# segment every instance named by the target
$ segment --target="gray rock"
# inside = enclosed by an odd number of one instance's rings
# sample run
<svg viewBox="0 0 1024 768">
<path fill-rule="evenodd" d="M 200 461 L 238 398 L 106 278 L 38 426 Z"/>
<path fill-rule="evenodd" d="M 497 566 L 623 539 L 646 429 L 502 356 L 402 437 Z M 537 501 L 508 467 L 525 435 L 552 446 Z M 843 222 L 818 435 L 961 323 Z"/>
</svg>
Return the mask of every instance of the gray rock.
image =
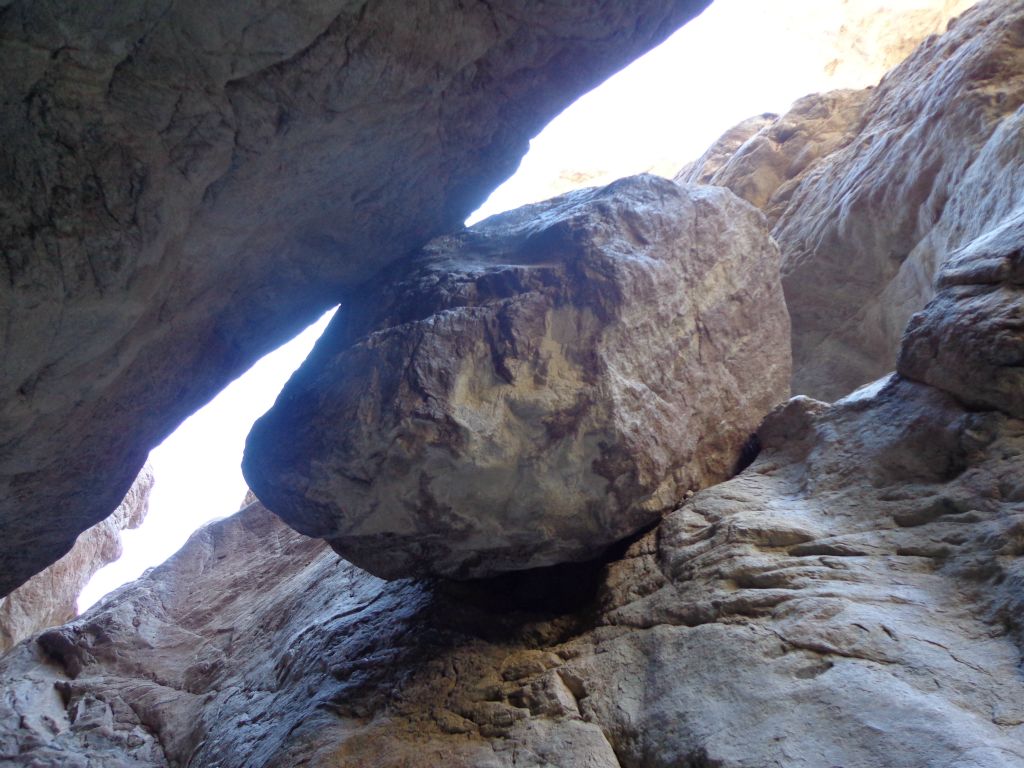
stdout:
<svg viewBox="0 0 1024 768">
<path fill-rule="evenodd" d="M 655 176 L 640 176 L 519 209 L 435 242 L 355 293 L 248 440 L 242 470 L 257 497 L 299 531 L 327 539 L 341 555 L 386 578 L 431 574 L 465 578 L 594 558 L 611 544 L 656 521 L 688 492 L 724 480 L 734 472 L 745 443 L 767 412 L 787 396 L 789 327 L 778 276 L 778 256 L 760 213 L 724 189 L 681 187 Z"/>
<path fill-rule="evenodd" d="M 40 2 L 12 0 L 0 10 L 0 241 L 0 331 L 4 356 L 0 384 L 0 596 L 67 552 L 79 533 L 111 513 L 130 486 L 151 447 L 249 365 L 336 303 L 340 289 L 362 282 L 385 263 L 456 227 L 515 168 L 534 134 L 573 99 L 662 39 L 707 4 L 707 0 L 628 0 L 595 8 L 585 4 L 490 3 L 322 0 L 179 3 L 157 0 Z"/>
<path fill-rule="evenodd" d="M 937 294 L 925 308 L 911 319 L 899 357 L 899 371 L 904 375 L 946 390 L 973 407 L 999 410 L 1018 418 L 1024 418 L 1024 207 L 1020 207 L 999 227 L 974 241 L 953 255 L 939 274 Z"/>
</svg>

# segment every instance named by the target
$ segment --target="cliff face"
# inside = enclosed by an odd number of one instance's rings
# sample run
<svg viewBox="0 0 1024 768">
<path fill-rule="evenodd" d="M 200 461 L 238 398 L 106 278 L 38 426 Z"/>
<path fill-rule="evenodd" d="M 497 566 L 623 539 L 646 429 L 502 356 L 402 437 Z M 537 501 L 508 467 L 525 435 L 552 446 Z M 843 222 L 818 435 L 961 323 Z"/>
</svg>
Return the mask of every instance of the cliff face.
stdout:
<svg viewBox="0 0 1024 768">
<path fill-rule="evenodd" d="M 783 254 L 783 283 L 793 324 L 794 392 L 832 400 L 895 368 L 900 337 L 910 318 L 934 295 L 937 272 L 954 253 L 985 233 L 997 229 L 1020 208 L 1024 187 L 1024 152 L 1021 107 L 1024 102 L 1024 10 L 998 3 L 982 3 L 964 14 L 943 37 L 928 40 L 872 90 L 836 92 L 800 100 L 791 111 L 746 141 L 710 176 L 709 183 L 723 185 L 764 209 L 774 224 L 773 233 Z M 686 169 L 690 178 L 701 169 Z"/>
<path fill-rule="evenodd" d="M 593 5 L 516 3 L 307 0 L 291 3 L 177 2 L 138 0 L 113 7 L 99 0 L 52 4 L 15 0 L 0 7 L 0 174 L 4 179 L 0 204 L 0 335 L 4 340 L 4 364 L 0 372 L 0 526 L 0 595 L 68 552 L 78 533 L 110 514 L 127 490 L 151 447 L 245 368 L 337 302 L 339 291 L 461 223 L 496 183 L 512 173 L 536 131 L 574 98 L 659 41 L 706 5 L 708 0 L 640 0 Z"/>
<path fill-rule="evenodd" d="M 898 370 L 831 404 L 798 396 L 772 410 L 760 428 L 737 476 L 684 498 L 652 529 L 638 533 L 594 560 L 456 582 L 444 578 L 381 580 L 289 528 L 259 502 L 199 531 L 173 559 L 123 587 L 76 621 L 38 634 L 0 658 L 0 758 L 19 766 L 716 766 L 716 768 L 1014 768 L 1024 763 L 1024 226 L 1020 169 L 1020 106 L 1008 111 L 1024 67 L 1024 9 L 1015 0 L 989 0 L 965 15 L 945 37 L 927 42 L 874 92 L 804 101 L 787 122 L 763 127 L 711 174 L 770 160 L 753 187 L 779 203 L 776 233 L 797 231 L 800 225 L 855 238 L 861 252 L 888 243 L 900 253 L 901 222 L 951 234 L 897 350 Z M 395 420 L 395 450 L 415 447 L 416 429 L 468 386 L 500 385 L 486 376 L 425 391 L 419 383 L 444 384 L 444 374 L 468 359 L 511 373 L 528 369 L 527 344 L 545 333 L 516 336 L 510 322 L 488 324 L 492 301 L 527 295 L 512 288 L 549 286 L 565 307 L 574 308 L 572 286 L 561 282 L 570 246 L 581 248 L 594 269 L 595 295 L 611 275 L 636 276 L 638 286 L 658 263 L 653 225 L 618 210 L 605 189 L 586 194 L 606 215 L 605 226 L 565 227 L 564 199 L 509 215 L 556 226 L 530 228 L 530 262 L 484 248 L 486 229 L 455 232 L 428 248 L 419 268 L 397 267 L 397 294 L 366 290 L 350 327 L 337 326 L 275 408 L 331 414 L 333 391 L 345 367 L 329 364 L 359 344 L 413 364 L 382 369 L 356 388 L 344 418 L 316 426 L 307 457 L 281 474 L 313 499 L 341 437 L 331 432 L 378 434 L 381 407 L 372 388 L 389 375 L 424 401 Z M 455 323 L 479 322 L 496 333 L 482 340 L 504 354 L 473 357 L 478 344 L 457 345 L 448 356 L 403 357 L 410 345 L 387 343 Z M 843 285 L 829 263 L 801 256 L 782 241 L 783 280 L 819 262 L 821 291 L 835 291 L 834 321 L 844 321 L 844 288 L 892 279 L 870 258 Z M 674 189 L 671 195 L 655 181 L 624 181 L 662 196 L 723 201 L 700 225 L 736 235 L 734 219 L 759 216 L 724 190 Z M 630 267 L 617 273 L 603 248 L 628 239 Z M 803 157 L 790 174 L 781 160 L 789 137 L 813 156 Z M 504 401 L 461 413 L 485 426 Z M 424 525 L 466 510 L 424 506 Z M 380 509 L 361 510 L 358 524 L 378 525 Z M 544 421 L 549 414 L 519 402 L 517 413 Z M 396 477 L 416 466 L 407 456 L 389 465 Z M 856 125 L 837 118 L 851 103 L 862 114 Z M 684 250 L 692 267 L 707 234 Z M 429 445 L 459 459 L 458 444 Z M 287 428 L 259 438 L 287 442 Z M 912 193 L 923 183 L 934 208 Z M 435 268 L 436 255 L 454 262 L 448 271 Z M 346 466 L 346 479 L 373 484 Z M 702 307 L 709 315 L 724 311 L 719 301 Z M 640 361 L 661 359 L 638 345 Z M 680 285 L 662 286 L 677 304 Z M 370 467 L 381 451 L 359 454 Z M 615 332 L 618 316 L 597 337 Z"/>
<path fill-rule="evenodd" d="M 67 622 L 77 615 L 77 599 L 90 578 L 103 566 L 119 558 L 122 552 L 121 531 L 127 528 L 136 528 L 142 523 L 148 510 L 149 497 L 154 481 L 152 470 L 147 463 L 140 473 L 122 502 L 112 514 L 79 536 L 70 552 L 55 563 L 0 600 L 0 653 L 43 629 Z"/>
</svg>

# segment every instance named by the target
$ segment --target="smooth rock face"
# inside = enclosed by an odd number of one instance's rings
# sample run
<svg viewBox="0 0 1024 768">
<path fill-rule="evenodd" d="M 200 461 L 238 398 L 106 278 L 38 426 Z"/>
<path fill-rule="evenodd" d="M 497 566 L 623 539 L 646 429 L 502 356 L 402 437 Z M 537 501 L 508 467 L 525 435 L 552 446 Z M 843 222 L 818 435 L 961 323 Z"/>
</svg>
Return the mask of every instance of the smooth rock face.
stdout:
<svg viewBox="0 0 1024 768">
<path fill-rule="evenodd" d="M 6 0 L 0 10 L 0 177 L 4 178 L 0 200 L 0 333 L 5 350 L 0 385 L 0 594 L 4 594 L 68 551 L 77 534 L 109 514 L 124 495 L 152 446 L 246 367 L 338 301 L 338 291 L 366 279 L 385 263 L 458 226 L 495 185 L 513 171 L 535 133 L 571 100 L 663 38 L 707 4 L 705 0 L 633 0 L 610 3 L 506 3 L 315 0 L 244 3 L 215 0 L 203 3 Z"/>
<path fill-rule="evenodd" d="M 936 275 L 951 254 L 994 229 L 1020 208 L 1024 185 L 1024 6 L 1011 0 L 990 0 L 968 10 L 942 38 L 929 38 L 872 91 L 845 94 L 826 120 L 796 110 L 779 121 L 792 124 L 785 132 L 808 136 L 795 153 L 771 143 L 769 126 L 742 146 L 713 181 L 764 207 L 783 255 L 783 283 L 793 324 L 794 391 L 830 401 L 894 369 L 900 337 L 910 318 L 934 296 Z M 792 175 L 785 171 L 795 156 L 804 170 Z M 836 93 L 804 100 L 835 100 Z"/>
<path fill-rule="evenodd" d="M 258 505 L 202 530 L 168 563 L 115 593 L 81 619 L 19 646 L 0 661 L 0 758 L 31 766 L 184 765 L 248 768 L 267 766 L 652 766 L 914 768 L 1015 768 L 1024 762 L 1024 690 L 1019 669 L 1024 595 L 1020 535 L 1024 521 L 1024 422 L 999 411 L 968 409 L 934 387 L 895 379 L 832 407 L 799 397 L 771 417 L 760 432 L 765 448 L 751 467 L 733 480 L 698 493 L 609 566 L 454 585 L 404 580 L 385 583 L 338 559 L 324 543 L 293 532 Z"/>
<path fill-rule="evenodd" d="M 121 530 L 140 526 L 148 511 L 149 495 L 154 483 L 152 468 L 147 463 L 114 513 L 80 535 L 69 553 L 0 600 L 0 653 L 43 629 L 67 622 L 77 615 L 77 599 L 90 578 L 103 566 L 118 559 L 122 553 Z"/>
<path fill-rule="evenodd" d="M 383 578 L 430 574 L 467 578 L 590 558 L 673 509 L 688 492 L 724 480 L 734 472 L 746 442 L 766 412 L 787 396 L 788 321 L 778 280 L 778 255 L 760 213 L 725 190 L 679 186 L 657 177 L 642 175 L 499 215 L 465 231 L 438 240 L 356 292 L 249 438 L 242 467 L 251 488 L 265 504 L 300 532 L 327 539 L 343 556 Z"/>
</svg>

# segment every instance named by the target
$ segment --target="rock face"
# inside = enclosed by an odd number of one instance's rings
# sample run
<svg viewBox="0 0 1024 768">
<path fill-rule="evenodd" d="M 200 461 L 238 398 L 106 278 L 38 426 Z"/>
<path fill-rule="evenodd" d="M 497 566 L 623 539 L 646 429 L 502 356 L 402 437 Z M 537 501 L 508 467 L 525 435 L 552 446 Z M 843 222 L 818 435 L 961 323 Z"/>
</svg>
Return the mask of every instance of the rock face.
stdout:
<svg viewBox="0 0 1024 768">
<path fill-rule="evenodd" d="M 663 38 L 708 3 L 704 0 L 634 0 L 599 5 L 510 3 L 309 0 L 287 3 L 110 3 L 92 0 L 42 5 L 32 0 L 6 0 L 0 10 L 0 174 L 5 180 L 0 201 L 0 335 L 4 340 L 4 364 L 0 376 L 0 595 L 65 554 L 79 533 L 108 515 L 126 492 L 150 448 L 243 369 L 337 302 L 339 289 L 363 281 L 391 258 L 408 253 L 436 235 L 453 229 L 518 162 L 539 127 L 581 93 Z"/>
<path fill-rule="evenodd" d="M 260 500 L 300 532 L 326 539 L 349 560 L 384 578 L 431 574 L 467 578 L 597 557 L 609 545 L 654 522 L 693 490 L 724 480 L 734 472 L 746 442 L 765 414 L 788 395 L 788 320 L 778 279 L 778 255 L 760 213 L 725 190 L 679 186 L 655 176 L 639 176 L 493 217 L 456 235 L 440 238 L 355 293 L 248 439 L 242 470 Z"/>
<path fill-rule="evenodd" d="M 934 296 L 934 280 L 943 263 L 956 251 L 999 226 L 1024 198 L 1024 32 L 1024 6 L 1005 0 L 993 0 L 969 9 L 942 38 L 931 38 L 871 91 L 812 97 L 743 145 L 713 179 L 766 209 L 783 255 L 783 283 L 793 324 L 794 391 L 832 400 L 894 368 L 900 336 L 909 319 Z M 777 141 L 780 129 L 784 137 L 806 137 L 788 148 L 789 140 Z"/>
<path fill-rule="evenodd" d="M 751 467 L 734 479 L 699 493 L 609 564 L 463 584 L 379 580 L 338 559 L 324 544 L 291 531 L 257 504 L 201 531 L 168 563 L 115 593 L 82 618 L 17 647 L 0 661 L 0 758 L 30 766 L 199 765 L 221 768 L 276 766 L 677 766 L 684 765 L 891 768 L 1014 768 L 1024 762 L 1024 687 L 1020 675 L 1022 586 L 1020 530 L 1024 516 L 1024 421 L 998 410 L 967 408 L 938 388 L 895 378 L 832 406 L 798 397 L 768 419 L 760 433 L 764 448 Z"/>
<path fill-rule="evenodd" d="M 983 410 L 995 408 L 1024 419 L 1024 209 L 1018 209 L 994 231 L 985 234 L 953 255 L 940 272 L 936 297 L 910 322 L 899 359 L 899 371 L 905 375 L 947 390 L 963 402 Z"/>
<path fill-rule="evenodd" d="M 119 558 L 122 552 L 121 530 L 138 527 L 143 521 L 148 510 L 149 496 L 154 480 L 151 467 L 146 464 L 122 502 L 113 514 L 80 535 L 69 553 L 52 565 L 0 600 L 0 654 L 20 641 L 46 628 L 65 623 L 77 615 L 76 600 L 87 582 L 103 566 Z"/>
<path fill-rule="evenodd" d="M 742 198 L 764 210 L 771 224 L 775 225 L 786 209 L 793 192 L 821 159 L 849 143 L 856 132 L 869 91 L 838 90 L 823 94 L 813 94 L 798 100 L 784 116 L 760 115 L 742 122 L 726 133 L 698 160 L 680 170 L 674 179 L 681 183 L 701 183 L 727 187 Z"/>
</svg>

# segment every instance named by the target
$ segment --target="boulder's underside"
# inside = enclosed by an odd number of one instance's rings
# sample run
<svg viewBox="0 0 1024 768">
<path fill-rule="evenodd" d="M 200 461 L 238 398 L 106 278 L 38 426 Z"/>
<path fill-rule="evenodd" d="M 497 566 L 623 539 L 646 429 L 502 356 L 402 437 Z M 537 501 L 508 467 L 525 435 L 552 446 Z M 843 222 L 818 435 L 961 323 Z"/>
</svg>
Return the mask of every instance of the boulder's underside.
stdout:
<svg viewBox="0 0 1024 768">
<path fill-rule="evenodd" d="M 437 235 L 456 229 L 493 188 L 513 172 L 534 134 L 571 101 L 666 36 L 706 5 L 709 0 L 632 0 L 594 3 L 464 2 L 453 0 L 301 0 L 285 3 L 78 0 L 64 3 L 9 0 L 0 4 L 0 224 L 0 332 L 4 357 L 0 380 L 0 596 L 66 553 L 79 533 L 114 511 L 154 445 L 239 373 L 339 301 L 343 291 Z"/>
</svg>

